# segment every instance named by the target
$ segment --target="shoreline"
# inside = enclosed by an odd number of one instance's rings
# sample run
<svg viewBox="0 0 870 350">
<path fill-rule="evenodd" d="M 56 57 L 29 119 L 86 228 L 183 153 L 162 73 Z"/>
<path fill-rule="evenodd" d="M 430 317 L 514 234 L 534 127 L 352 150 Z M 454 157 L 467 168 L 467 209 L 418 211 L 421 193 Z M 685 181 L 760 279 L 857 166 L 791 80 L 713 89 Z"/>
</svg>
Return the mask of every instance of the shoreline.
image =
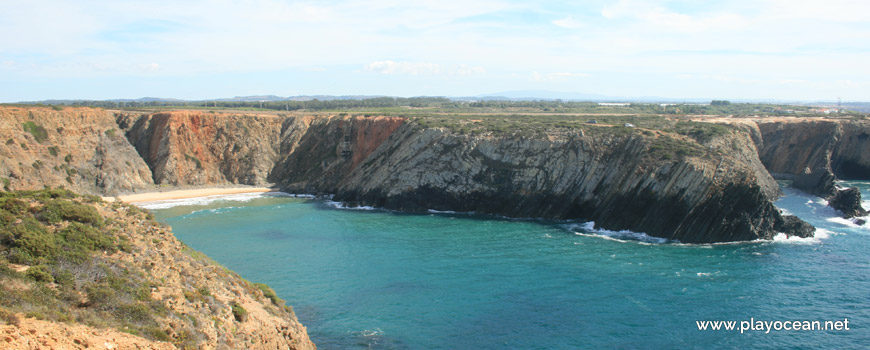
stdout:
<svg viewBox="0 0 870 350">
<path fill-rule="evenodd" d="M 243 193 L 256 193 L 273 192 L 277 190 L 266 187 L 235 187 L 233 188 L 210 188 L 194 189 L 178 190 L 158 192 L 149 192 L 126 195 L 113 196 L 109 197 L 102 197 L 103 200 L 110 202 L 119 201 L 132 204 L 146 202 L 204 197 L 218 195 L 238 194 Z"/>
</svg>

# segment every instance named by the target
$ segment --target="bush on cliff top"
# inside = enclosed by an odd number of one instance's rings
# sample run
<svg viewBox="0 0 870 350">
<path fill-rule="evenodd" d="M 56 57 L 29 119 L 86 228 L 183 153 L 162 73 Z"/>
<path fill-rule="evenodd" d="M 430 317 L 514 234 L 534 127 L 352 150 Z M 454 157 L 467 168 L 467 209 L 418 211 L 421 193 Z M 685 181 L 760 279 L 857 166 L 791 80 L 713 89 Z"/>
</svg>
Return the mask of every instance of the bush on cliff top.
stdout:
<svg viewBox="0 0 870 350">
<path fill-rule="evenodd" d="M 47 130 L 43 127 L 37 124 L 32 121 L 28 121 L 23 123 L 22 124 L 24 131 L 30 133 L 34 138 L 37 142 L 42 143 L 48 139 L 48 135 Z"/>
<path fill-rule="evenodd" d="M 133 271 L 123 262 L 102 257 L 101 252 L 113 252 L 119 248 L 130 249 L 127 238 L 116 234 L 115 221 L 103 220 L 95 207 L 83 203 L 99 201 L 99 197 L 77 195 L 69 191 L 57 189 L 47 189 L 38 191 L 21 191 L 0 193 L 0 281 L 0 307 L 41 319 L 65 322 L 75 321 L 97 327 L 113 327 L 144 335 L 150 339 L 168 340 L 164 332 L 161 337 L 155 317 L 167 314 L 164 304 L 150 298 L 151 283 L 143 273 Z M 26 272 L 19 272 L 10 267 L 8 263 L 25 264 Z M 131 211 L 129 215 L 139 215 L 137 211 Z M 19 283 L 7 283 L 17 279 Z"/>
</svg>

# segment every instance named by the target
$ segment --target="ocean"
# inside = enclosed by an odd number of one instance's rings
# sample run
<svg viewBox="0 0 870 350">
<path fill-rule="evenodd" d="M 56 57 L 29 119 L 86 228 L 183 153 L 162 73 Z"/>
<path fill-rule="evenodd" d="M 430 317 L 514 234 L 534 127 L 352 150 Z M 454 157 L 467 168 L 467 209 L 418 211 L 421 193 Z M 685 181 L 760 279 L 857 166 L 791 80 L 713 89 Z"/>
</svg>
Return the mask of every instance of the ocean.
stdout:
<svg viewBox="0 0 870 350">
<path fill-rule="evenodd" d="M 670 242 L 638 233 L 594 230 L 590 223 L 508 219 L 463 213 L 408 214 L 368 208 L 349 209 L 328 201 L 277 194 L 246 194 L 147 204 L 160 221 L 170 224 L 177 238 L 253 282 L 267 283 L 293 308 L 319 349 L 717 349 L 744 348 L 765 349 L 866 348 L 870 343 L 870 226 L 862 228 L 842 219 L 820 199 L 785 187 L 786 195 L 775 204 L 784 211 L 797 215 L 820 229 L 814 239 L 785 239 L 732 244 L 692 245 Z M 793 321 L 806 325 L 840 322 L 841 330 L 795 330 Z M 736 328 L 715 330 L 706 321 L 732 321 Z M 850 182 L 845 185 L 859 186 L 865 199 L 870 198 L 870 182 Z"/>
</svg>

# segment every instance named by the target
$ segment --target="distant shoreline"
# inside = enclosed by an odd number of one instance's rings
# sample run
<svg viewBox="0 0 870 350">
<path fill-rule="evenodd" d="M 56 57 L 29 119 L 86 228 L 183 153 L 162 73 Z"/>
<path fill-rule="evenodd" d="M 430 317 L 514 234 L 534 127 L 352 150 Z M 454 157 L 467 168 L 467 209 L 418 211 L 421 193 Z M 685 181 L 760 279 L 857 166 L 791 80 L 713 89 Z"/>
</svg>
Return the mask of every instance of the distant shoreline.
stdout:
<svg viewBox="0 0 870 350">
<path fill-rule="evenodd" d="M 101 197 L 106 201 L 119 201 L 132 204 L 146 202 L 203 197 L 217 195 L 237 194 L 242 193 L 271 192 L 275 189 L 264 187 L 236 187 L 234 188 L 211 188 L 195 189 L 179 190 L 160 192 L 151 192 L 109 197 Z"/>
</svg>

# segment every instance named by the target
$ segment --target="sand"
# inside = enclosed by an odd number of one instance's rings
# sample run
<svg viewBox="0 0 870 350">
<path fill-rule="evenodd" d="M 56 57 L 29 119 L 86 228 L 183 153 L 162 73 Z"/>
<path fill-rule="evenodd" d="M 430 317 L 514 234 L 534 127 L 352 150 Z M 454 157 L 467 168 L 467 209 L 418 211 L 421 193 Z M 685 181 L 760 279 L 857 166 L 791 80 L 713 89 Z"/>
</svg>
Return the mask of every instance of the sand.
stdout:
<svg viewBox="0 0 870 350">
<path fill-rule="evenodd" d="M 113 197 L 103 197 L 104 200 L 109 201 L 119 200 L 126 203 L 132 203 L 149 202 L 165 200 L 182 199 L 218 195 L 222 195 L 244 193 L 255 193 L 270 192 L 275 190 L 270 188 L 260 187 L 241 187 L 237 188 L 210 188 L 182 190 L 159 192 L 154 192 L 124 195 Z"/>
</svg>

